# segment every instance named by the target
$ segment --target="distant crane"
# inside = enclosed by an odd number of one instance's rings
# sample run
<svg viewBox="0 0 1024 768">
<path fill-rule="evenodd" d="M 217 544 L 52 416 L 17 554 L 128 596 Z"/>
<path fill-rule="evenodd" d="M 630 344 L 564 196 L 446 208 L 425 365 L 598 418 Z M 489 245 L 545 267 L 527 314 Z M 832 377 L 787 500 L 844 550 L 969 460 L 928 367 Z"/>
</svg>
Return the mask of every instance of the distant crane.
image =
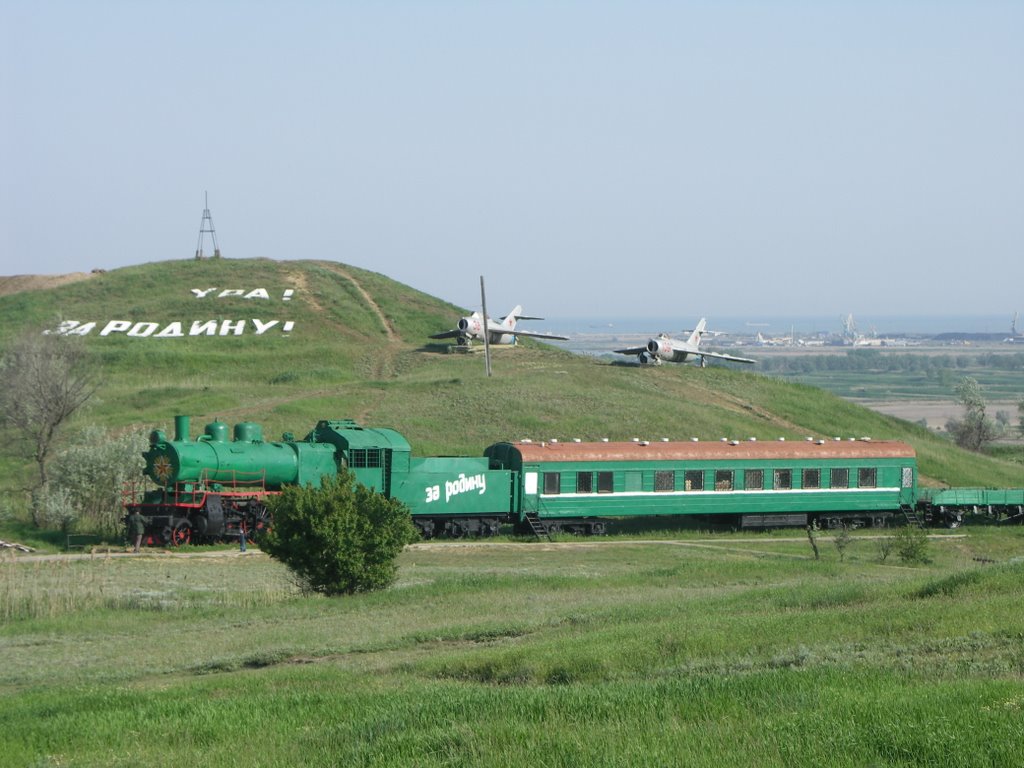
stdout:
<svg viewBox="0 0 1024 768">
<path fill-rule="evenodd" d="M 845 318 L 839 318 L 843 324 L 843 338 L 853 341 L 857 338 L 857 334 L 853 316 L 852 314 L 848 314 Z"/>
</svg>

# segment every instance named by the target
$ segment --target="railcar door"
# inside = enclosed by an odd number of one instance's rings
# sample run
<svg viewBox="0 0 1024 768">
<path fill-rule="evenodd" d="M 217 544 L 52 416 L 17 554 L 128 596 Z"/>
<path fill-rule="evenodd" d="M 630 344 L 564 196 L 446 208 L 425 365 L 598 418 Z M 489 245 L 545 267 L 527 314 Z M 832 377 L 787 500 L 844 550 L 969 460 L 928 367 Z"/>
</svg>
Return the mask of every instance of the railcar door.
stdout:
<svg viewBox="0 0 1024 768">
<path fill-rule="evenodd" d="M 539 508 L 539 475 L 537 471 L 533 470 L 523 470 L 522 495 L 521 507 L 523 515 L 537 515 Z"/>
<path fill-rule="evenodd" d="M 906 506 L 914 506 L 916 502 L 917 488 L 917 478 L 916 467 L 912 466 L 904 466 L 901 471 L 900 504 Z"/>
</svg>

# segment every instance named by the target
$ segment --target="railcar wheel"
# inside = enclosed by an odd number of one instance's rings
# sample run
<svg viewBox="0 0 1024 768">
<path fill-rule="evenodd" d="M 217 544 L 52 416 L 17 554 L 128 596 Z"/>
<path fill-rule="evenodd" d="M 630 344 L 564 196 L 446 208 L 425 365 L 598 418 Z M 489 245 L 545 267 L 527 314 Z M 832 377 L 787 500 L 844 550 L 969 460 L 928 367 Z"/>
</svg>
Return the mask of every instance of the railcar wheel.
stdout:
<svg viewBox="0 0 1024 768">
<path fill-rule="evenodd" d="M 250 540 L 258 542 L 261 537 L 270 529 L 271 523 L 271 517 L 269 512 L 265 505 L 260 504 L 251 508 L 251 517 L 247 531 L 247 535 Z"/>
<path fill-rule="evenodd" d="M 186 520 L 181 520 L 175 524 L 170 537 L 170 542 L 172 546 L 189 545 L 192 540 L 193 532 L 191 524 Z"/>
<path fill-rule="evenodd" d="M 960 527 L 962 523 L 962 519 L 961 515 L 957 514 L 948 515 L 945 522 L 947 529 L 955 529 Z"/>
</svg>

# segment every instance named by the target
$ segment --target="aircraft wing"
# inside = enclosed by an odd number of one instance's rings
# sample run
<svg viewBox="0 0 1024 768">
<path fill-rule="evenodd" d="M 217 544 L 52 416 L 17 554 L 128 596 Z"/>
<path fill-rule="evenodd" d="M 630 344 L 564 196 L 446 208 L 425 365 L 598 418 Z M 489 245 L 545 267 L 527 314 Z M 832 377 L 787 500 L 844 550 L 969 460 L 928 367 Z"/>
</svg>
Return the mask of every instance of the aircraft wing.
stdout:
<svg viewBox="0 0 1024 768">
<path fill-rule="evenodd" d="M 629 348 L 624 349 L 614 350 L 615 353 L 627 355 L 638 355 L 643 352 L 647 352 L 649 350 L 645 344 L 644 346 Z"/>
<path fill-rule="evenodd" d="M 464 332 L 458 329 L 453 329 L 441 333 L 430 335 L 429 338 L 434 339 L 440 339 L 455 338 L 463 334 Z"/>
<path fill-rule="evenodd" d="M 557 335 L 526 331 L 517 329 L 511 330 L 492 329 L 492 333 L 499 333 L 507 335 L 525 336 L 535 338 L 555 340 L 568 340 L 568 337 Z"/>
<path fill-rule="evenodd" d="M 739 357 L 721 353 L 716 353 L 702 350 L 698 350 L 692 353 L 697 355 L 741 363 L 753 364 L 757 362 L 752 359 Z"/>
</svg>

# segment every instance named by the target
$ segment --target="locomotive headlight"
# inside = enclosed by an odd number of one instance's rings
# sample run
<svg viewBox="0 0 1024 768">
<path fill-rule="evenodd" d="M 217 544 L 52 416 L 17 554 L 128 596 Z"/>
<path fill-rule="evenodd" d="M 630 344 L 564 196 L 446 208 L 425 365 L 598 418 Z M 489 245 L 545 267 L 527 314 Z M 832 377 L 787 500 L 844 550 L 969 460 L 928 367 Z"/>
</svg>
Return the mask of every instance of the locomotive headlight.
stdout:
<svg viewBox="0 0 1024 768">
<path fill-rule="evenodd" d="M 160 455 L 153 461 L 152 470 L 154 476 L 160 484 L 166 485 L 173 473 L 173 465 L 169 458 L 165 455 Z"/>
</svg>

